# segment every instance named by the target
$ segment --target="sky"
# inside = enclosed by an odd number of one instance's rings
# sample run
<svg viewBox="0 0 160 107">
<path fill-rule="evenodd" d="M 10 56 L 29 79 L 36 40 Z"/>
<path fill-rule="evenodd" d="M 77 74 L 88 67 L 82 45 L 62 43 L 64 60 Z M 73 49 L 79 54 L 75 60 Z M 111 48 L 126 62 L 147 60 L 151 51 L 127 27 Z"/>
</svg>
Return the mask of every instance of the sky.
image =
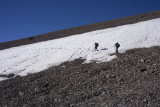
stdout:
<svg viewBox="0 0 160 107">
<path fill-rule="evenodd" d="M 153 11 L 160 10 L 160 0 L 0 0 L 0 43 L 24 38 L 42 34 L 46 33 L 60 30 L 79 26 L 104 21 L 116 19 L 143 13 Z"/>
</svg>

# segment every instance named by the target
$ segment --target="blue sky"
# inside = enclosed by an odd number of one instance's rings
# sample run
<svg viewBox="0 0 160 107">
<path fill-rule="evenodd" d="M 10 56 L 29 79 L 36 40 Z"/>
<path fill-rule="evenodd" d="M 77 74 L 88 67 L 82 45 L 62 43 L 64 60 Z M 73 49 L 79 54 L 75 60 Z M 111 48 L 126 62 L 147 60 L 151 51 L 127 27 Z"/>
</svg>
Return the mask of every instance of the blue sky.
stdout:
<svg viewBox="0 0 160 107">
<path fill-rule="evenodd" d="M 37 35 L 46 33 L 60 30 L 78 26 L 104 21 L 130 16 L 146 12 L 160 10 L 160 0 L 0 0 L 0 42 L 4 42 L 19 39 Z"/>
</svg>

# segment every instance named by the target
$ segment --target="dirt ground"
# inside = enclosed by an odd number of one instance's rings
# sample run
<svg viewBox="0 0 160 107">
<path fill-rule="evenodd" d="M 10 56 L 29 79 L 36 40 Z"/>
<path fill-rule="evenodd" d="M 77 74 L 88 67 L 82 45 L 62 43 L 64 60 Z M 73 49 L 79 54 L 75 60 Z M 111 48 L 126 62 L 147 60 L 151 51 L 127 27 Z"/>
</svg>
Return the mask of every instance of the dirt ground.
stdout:
<svg viewBox="0 0 160 107">
<path fill-rule="evenodd" d="M 46 70 L 39 73 L 33 74 L 23 77 L 17 77 L 7 80 L 0 82 L 0 105 L 6 107 L 31 107 L 29 106 L 36 107 L 72 107 L 160 107 L 160 47 L 151 47 L 153 48 L 134 49 L 122 54 L 117 54 L 118 58 L 115 59 L 109 62 L 101 63 L 98 64 L 94 62 L 87 64 L 81 64 L 85 61 L 82 59 L 77 59 L 71 62 L 66 62 L 58 66 L 50 68 Z"/>
</svg>

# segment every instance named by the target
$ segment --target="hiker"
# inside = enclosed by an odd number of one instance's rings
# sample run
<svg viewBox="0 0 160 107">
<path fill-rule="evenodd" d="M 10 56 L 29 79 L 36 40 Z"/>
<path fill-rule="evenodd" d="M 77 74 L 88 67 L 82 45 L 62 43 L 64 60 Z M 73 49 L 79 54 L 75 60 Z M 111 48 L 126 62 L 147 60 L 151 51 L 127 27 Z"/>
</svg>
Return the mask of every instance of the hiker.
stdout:
<svg viewBox="0 0 160 107">
<path fill-rule="evenodd" d="M 118 42 L 115 44 L 116 48 L 116 53 L 118 53 L 118 49 L 120 46 L 120 44 Z"/>
<path fill-rule="evenodd" d="M 99 45 L 98 43 L 95 43 L 95 51 L 99 51 L 97 49 Z"/>
</svg>

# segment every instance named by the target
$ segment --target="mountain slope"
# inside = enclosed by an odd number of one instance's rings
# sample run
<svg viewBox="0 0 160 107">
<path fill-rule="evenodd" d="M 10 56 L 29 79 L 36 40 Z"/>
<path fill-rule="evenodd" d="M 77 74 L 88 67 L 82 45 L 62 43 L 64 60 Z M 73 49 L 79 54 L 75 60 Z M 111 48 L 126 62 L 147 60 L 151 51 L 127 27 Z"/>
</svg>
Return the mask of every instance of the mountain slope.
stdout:
<svg viewBox="0 0 160 107">
<path fill-rule="evenodd" d="M 160 38 L 160 24 L 159 11 L 146 14 L 143 17 L 139 15 L 128 18 L 124 18 L 113 21 L 98 23 L 72 29 L 50 33 L 46 36 L 40 36 L 29 38 L 29 42 L 22 43 L 27 39 L 8 42 L 0 44 L 0 48 L 5 50 L 0 50 L 0 106 L 11 106 L 15 107 L 20 106 L 26 107 L 31 106 L 40 106 L 71 107 L 83 106 L 104 107 L 129 107 L 133 106 L 144 107 L 160 107 Z M 115 54 L 114 43 L 120 42 L 119 54 Z M 95 41 L 99 43 L 98 51 L 94 51 L 94 45 Z M 54 37 L 59 39 L 50 40 L 54 36 L 52 34 L 60 34 L 60 36 L 56 36 Z M 117 20 L 121 20 L 120 24 Z M 110 26 L 106 24 L 110 22 Z M 123 25 L 121 26 L 115 27 L 118 25 Z M 74 33 L 76 35 L 69 35 Z M 81 34 L 77 34 L 78 31 Z M 50 35 L 52 35 L 50 39 Z M 70 33 L 63 33 L 68 32 Z"/>
<path fill-rule="evenodd" d="M 16 78 L 0 82 L 0 105 L 13 107 L 22 106 L 26 107 L 31 106 L 43 106 L 66 107 L 102 107 L 159 107 L 160 105 L 160 57 L 160 47 L 151 47 L 153 48 L 139 49 L 134 49 L 127 52 L 123 54 L 119 54 L 117 58 L 111 61 L 98 64 L 94 62 L 87 64 L 82 64 L 84 60 L 80 59 L 75 60 L 71 62 L 67 62 L 55 67 L 52 67 L 44 71 L 39 73 L 33 74 L 23 77 L 16 77 Z"/>
</svg>

